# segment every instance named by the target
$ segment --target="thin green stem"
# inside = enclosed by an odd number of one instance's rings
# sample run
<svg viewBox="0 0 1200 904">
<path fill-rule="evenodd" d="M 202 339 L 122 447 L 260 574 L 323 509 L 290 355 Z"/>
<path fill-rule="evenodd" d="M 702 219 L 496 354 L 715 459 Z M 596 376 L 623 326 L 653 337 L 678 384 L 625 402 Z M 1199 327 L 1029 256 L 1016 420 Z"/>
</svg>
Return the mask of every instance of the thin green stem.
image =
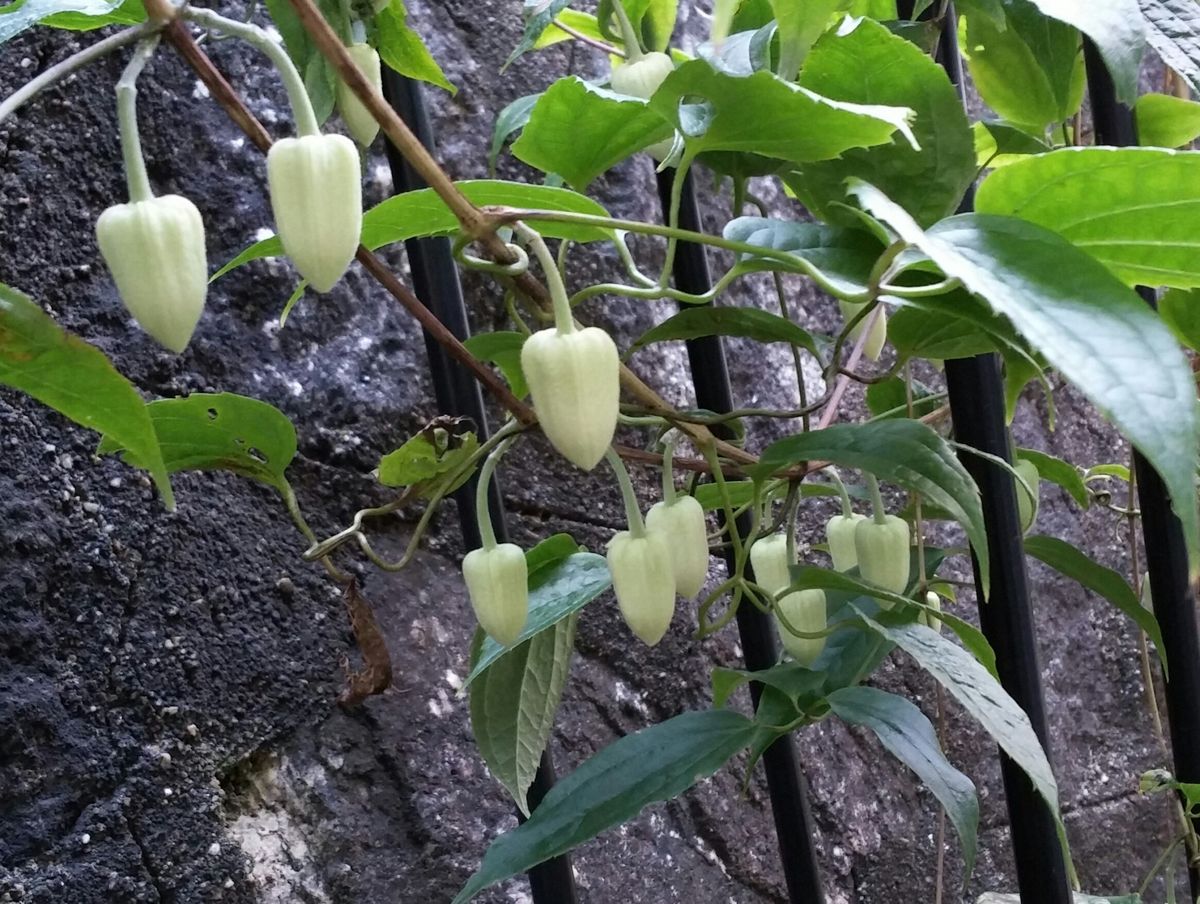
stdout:
<svg viewBox="0 0 1200 904">
<path fill-rule="evenodd" d="M 844 483 L 841 479 L 835 468 L 829 467 L 828 472 L 834 482 L 840 497 L 842 512 L 842 516 L 848 518 L 854 516 L 852 502 Z"/>
<path fill-rule="evenodd" d="M 499 208 L 488 212 L 496 223 L 514 222 L 523 219 L 547 222 L 572 223 L 687 241 L 779 262 L 785 264 L 790 272 L 801 272 L 813 280 L 821 290 L 835 297 L 855 303 L 865 303 L 875 297 L 868 289 L 861 292 L 847 292 L 843 285 L 829 280 L 821 271 L 803 258 L 778 249 L 724 238 L 700 232 L 661 225 L 570 211 L 516 208 Z"/>
<path fill-rule="evenodd" d="M 676 497 L 673 469 L 673 459 L 676 440 L 672 431 L 663 439 L 663 462 L 661 474 L 663 502 L 669 505 L 675 501 Z"/>
<path fill-rule="evenodd" d="M 678 220 L 682 197 L 682 191 L 695 153 L 685 148 L 674 173 L 669 203 L 667 226 L 676 233 L 680 232 L 678 225 Z M 679 235 L 670 235 L 668 239 L 659 285 L 666 286 L 671 278 Z M 620 0 L 616 1 L 615 6 L 620 6 Z"/>
<path fill-rule="evenodd" d="M 878 482 L 874 475 L 869 472 L 864 472 L 870 496 L 873 514 L 873 519 L 876 524 L 882 524 L 886 523 L 887 511 L 883 500 Z"/>
<path fill-rule="evenodd" d="M 518 437 L 512 436 L 501 443 L 489 454 L 481 468 L 476 487 L 476 518 L 484 550 L 495 549 L 497 542 L 490 513 L 489 490 L 493 474 L 500 460 Z"/>
<path fill-rule="evenodd" d="M 719 295 L 735 280 L 744 274 L 737 266 L 728 271 L 706 292 L 698 294 L 688 293 L 669 286 L 663 286 L 656 283 L 643 287 L 639 287 L 615 283 L 601 283 L 588 286 L 575 293 L 570 300 L 572 308 L 591 297 L 608 294 L 643 300 L 654 300 L 669 299 L 691 305 L 711 302 Z"/>
<path fill-rule="evenodd" d="M 230 19 L 209 10 L 189 6 L 181 11 L 180 16 L 203 27 L 242 39 L 254 46 L 267 55 L 280 74 L 292 108 L 298 134 L 304 136 L 320 134 L 320 128 L 302 77 L 281 43 L 272 39 L 264 30 L 255 25 Z"/>
<path fill-rule="evenodd" d="M 614 230 L 612 242 L 629 276 L 645 288 L 657 287 L 657 281 L 646 276 L 641 272 L 636 263 L 625 239 L 626 231 L 622 230 Z"/>
<path fill-rule="evenodd" d="M 565 285 L 558 267 L 558 263 L 539 233 L 522 223 L 516 223 L 515 228 L 515 235 L 532 250 L 543 270 L 544 276 L 552 301 L 556 328 L 560 334 L 568 334 L 576 331 L 570 303 Z"/>
<path fill-rule="evenodd" d="M 635 538 L 641 538 L 645 536 L 646 531 L 637 497 L 627 470 L 617 453 L 610 447 L 605 456 L 615 474 L 620 488 L 625 509 L 629 532 Z"/>
<path fill-rule="evenodd" d="M 39 94 L 84 67 L 158 30 L 159 26 L 152 22 L 147 22 L 112 35 L 89 46 L 44 71 L 0 102 L 0 123 Z"/>
<path fill-rule="evenodd" d="M 623 5 L 622 0 L 615 0 L 611 5 L 622 35 L 626 58 L 630 64 L 638 62 L 644 55 L 639 39 Z"/>
<path fill-rule="evenodd" d="M 154 54 L 160 38 L 156 33 L 142 41 L 137 47 L 116 86 L 120 138 L 130 200 L 135 203 L 150 200 L 154 197 L 150 183 L 141 146 L 136 107 L 137 92 L 136 81 Z"/>
<path fill-rule="evenodd" d="M 940 296 L 961 287 L 961 281 L 956 278 L 948 278 L 937 282 L 920 286 L 898 286 L 890 284 L 882 284 L 878 287 L 882 293 L 905 299 L 916 299 Z"/>
</svg>

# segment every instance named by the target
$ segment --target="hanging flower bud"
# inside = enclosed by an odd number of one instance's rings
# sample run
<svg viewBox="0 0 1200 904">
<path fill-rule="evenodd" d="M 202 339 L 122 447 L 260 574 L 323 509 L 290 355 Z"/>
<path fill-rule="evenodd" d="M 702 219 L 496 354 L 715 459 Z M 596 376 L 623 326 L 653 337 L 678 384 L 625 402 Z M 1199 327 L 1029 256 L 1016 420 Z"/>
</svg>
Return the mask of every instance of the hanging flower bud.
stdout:
<svg viewBox="0 0 1200 904">
<path fill-rule="evenodd" d="M 857 341 L 869 321 L 874 318 L 868 335 L 863 347 L 863 353 L 870 361 L 878 360 L 887 339 L 886 314 L 881 304 L 873 314 L 869 314 L 852 329 L 848 338 L 852 341 Z M 848 322 L 861 311 L 862 305 L 850 302 L 839 300 L 839 305 L 844 321 Z"/>
<path fill-rule="evenodd" d="M 619 608 L 625 621 L 636 636 L 652 647 L 664 636 L 674 614 L 676 586 L 668 537 L 658 531 L 647 529 L 642 537 L 637 537 L 630 531 L 620 531 L 610 541 L 607 548 L 607 559 Z"/>
<path fill-rule="evenodd" d="M 827 624 L 826 595 L 822 589 L 809 589 L 789 593 L 777 600 L 776 605 L 791 626 L 800 632 L 813 633 L 823 631 Z M 825 646 L 826 638 L 804 638 L 792 633 L 777 616 L 776 623 L 783 646 L 799 664 L 808 667 L 817 659 Z"/>
<path fill-rule="evenodd" d="M 860 576 L 867 582 L 896 594 L 902 594 L 907 588 L 910 576 L 911 562 L 908 524 L 903 519 L 886 513 L 876 477 L 868 473 L 866 477 L 872 499 L 873 517 L 862 521 L 855 527 L 855 546 Z M 880 607 L 890 609 L 893 604 L 879 599 Z"/>
<path fill-rule="evenodd" d="M 757 539 L 750 548 L 750 561 L 755 583 L 772 594 L 777 594 L 788 587 L 791 582 L 789 567 L 791 563 L 787 548 L 787 539 L 784 534 L 778 533 Z"/>
<path fill-rule="evenodd" d="M 863 514 L 852 513 L 848 515 L 838 514 L 829 519 L 826 526 L 826 539 L 834 569 L 840 572 L 848 571 L 858 565 L 855 537 L 857 526 L 867 519 Z"/>
<path fill-rule="evenodd" d="M 659 52 L 649 52 L 614 68 L 610 82 L 610 88 L 615 92 L 648 101 L 674 70 L 674 63 L 667 54 Z M 670 138 L 646 147 L 647 152 L 656 160 L 662 160 L 670 153 L 673 142 Z"/>
<path fill-rule="evenodd" d="M 378 133 L 380 128 L 378 123 L 363 103 L 344 81 L 338 79 L 336 97 L 338 110 L 349 131 L 357 143 L 364 147 L 371 145 Z M 376 91 L 382 91 L 382 80 L 380 56 L 374 48 L 365 43 L 355 43 L 347 46 L 347 52 L 356 66 Z"/>
<path fill-rule="evenodd" d="M 528 612 L 528 580 L 526 558 L 520 547 L 510 543 L 501 543 L 490 548 L 478 548 L 468 553 L 463 560 L 462 569 L 470 600 L 480 626 L 497 642 L 506 646 L 516 640 L 524 627 Z"/>
<path fill-rule="evenodd" d="M 709 552 L 706 523 L 702 506 L 694 497 L 682 495 L 669 502 L 659 502 L 652 506 L 647 513 L 645 519 L 647 531 L 657 532 L 669 539 L 669 548 L 677 593 L 687 599 L 694 599 L 703 587 L 708 573 Z"/>
<path fill-rule="evenodd" d="M 548 440 L 561 454 L 578 467 L 590 471 L 599 463 L 612 442 L 619 411 L 619 355 L 615 344 L 605 331 L 597 327 L 575 328 L 568 323 L 568 329 L 552 328 L 539 331 L 527 339 L 521 350 L 521 363 L 540 425 Z"/>
<path fill-rule="evenodd" d="M 205 304 L 208 278 L 204 228 L 200 213 L 192 202 L 180 195 L 167 195 L 108 207 L 96 223 L 96 237 L 102 255 L 113 277 L 123 303 L 140 326 L 157 341 L 173 352 L 181 353 L 189 343 Z"/>
<path fill-rule="evenodd" d="M 941 598 L 938 593 L 932 591 L 928 591 L 925 596 L 925 602 L 929 609 L 922 610 L 919 616 L 919 621 L 926 626 L 941 634 L 943 624 L 942 620 L 935 615 L 934 612 L 941 612 L 942 607 Z"/>
<path fill-rule="evenodd" d="M 1017 498 L 1020 525 L 1023 534 L 1028 533 L 1032 527 L 1037 515 L 1039 505 L 1040 475 L 1036 465 L 1027 459 L 1017 459 L 1014 463 L 1014 470 L 1024 479 L 1032 492 L 1032 497 L 1020 483 L 1015 483 L 1015 490 Z"/>
<path fill-rule="evenodd" d="M 275 143 L 268 152 L 267 163 L 270 197 L 278 234 L 284 249 L 300 273 L 317 292 L 327 292 L 338 282 L 354 258 L 360 239 L 362 220 L 361 184 L 359 155 L 354 143 L 342 135 L 314 135 L 283 139 Z"/>
</svg>

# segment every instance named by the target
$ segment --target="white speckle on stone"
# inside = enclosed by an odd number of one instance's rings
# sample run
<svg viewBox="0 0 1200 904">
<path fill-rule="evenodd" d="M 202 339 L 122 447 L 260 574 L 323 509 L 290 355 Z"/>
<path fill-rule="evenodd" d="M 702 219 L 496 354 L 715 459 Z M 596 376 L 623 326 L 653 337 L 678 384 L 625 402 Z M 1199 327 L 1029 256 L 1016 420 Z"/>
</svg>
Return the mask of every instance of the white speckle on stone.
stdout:
<svg viewBox="0 0 1200 904">
<path fill-rule="evenodd" d="M 197 80 L 194 85 L 192 96 L 194 99 L 201 100 L 206 99 L 210 96 L 210 92 L 207 86 L 201 81 Z"/>
<path fill-rule="evenodd" d="M 369 336 L 362 336 L 356 341 L 357 349 L 364 352 L 370 349 L 373 344 L 373 339 Z"/>
<path fill-rule="evenodd" d="M 34 65 L 34 61 L 29 57 L 23 57 L 20 62 L 21 69 L 29 69 Z"/>
<path fill-rule="evenodd" d="M 450 669 L 445 670 L 445 681 L 451 688 L 457 691 L 463 687 L 463 682 L 461 677 L 457 673 Z"/>
<path fill-rule="evenodd" d="M 165 787 L 163 790 L 164 797 L 171 797 L 174 793 L 173 788 L 169 787 Z"/>
<path fill-rule="evenodd" d="M 261 227 L 255 231 L 254 237 L 256 242 L 264 241 L 270 238 L 274 237 L 275 233 L 271 230 L 265 227 Z"/>
<path fill-rule="evenodd" d="M 627 703 L 638 712 L 642 716 L 649 717 L 650 713 L 640 693 L 632 693 L 626 684 L 618 680 L 614 685 L 614 692 L 615 698 L 618 703 Z"/>
<path fill-rule="evenodd" d="M 85 512 L 89 514 L 96 514 L 100 511 L 101 507 L 98 503 L 89 501 L 84 503 L 82 507 Z"/>
<path fill-rule="evenodd" d="M 428 702 L 428 708 L 431 714 L 436 718 L 440 718 L 444 715 L 437 700 L 431 698 Z"/>
<path fill-rule="evenodd" d="M 240 136 L 232 139 L 229 144 L 234 151 L 239 151 L 243 149 L 245 145 L 245 138 Z"/>
<path fill-rule="evenodd" d="M 209 856 L 218 856 L 221 852 L 221 847 L 219 843 L 213 842 L 209 847 L 207 852 Z"/>
<path fill-rule="evenodd" d="M 82 844 L 86 845 L 90 843 L 91 837 L 89 833 L 84 833 L 80 836 L 80 840 Z"/>
<path fill-rule="evenodd" d="M 382 164 L 378 164 L 372 167 L 371 173 L 372 179 L 379 189 L 386 192 L 390 190 L 392 186 L 392 177 L 390 167 Z"/>
</svg>

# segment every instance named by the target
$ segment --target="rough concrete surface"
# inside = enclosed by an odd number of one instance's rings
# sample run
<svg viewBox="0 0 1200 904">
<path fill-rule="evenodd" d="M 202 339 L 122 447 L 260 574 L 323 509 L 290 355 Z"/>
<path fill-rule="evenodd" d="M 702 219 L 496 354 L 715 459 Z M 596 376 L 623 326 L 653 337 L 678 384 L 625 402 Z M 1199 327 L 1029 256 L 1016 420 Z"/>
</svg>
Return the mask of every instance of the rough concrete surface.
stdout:
<svg viewBox="0 0 1200 904">
<path fill-rule="evenodd" d="M 476 755 L 460 690 L 472 624 L 457 568 L 462 551 L 452 507 L 442 513 L 412 567 L 398 575 L 360 569 L 396 662 L 393 689 L 349 713 L 336 706 L 343 656 L 356 654 L 336 588 L 297 556 L 304 546 L 272 493 L 226 474 L 185 474 L 175 478 L 180 510 L 166 514 L 143 475 L 112 459 L 94 460 L 95 437 L 14 391 L 0 393 L 0 901 L 75 904 L 102 902 L 432 902 L 448 902 L 497 833 L 516 824 L 513 808 Z M 277 317 L 295 279 L 286 261 L 260 262 L 216 283 L 194 341 L 182 357 L 165 354 L 126 317 L 93 244 L 94 216 L 124 196 L 111 87 L 122 63 L 111 58 L 41 97 L 0 131 L 0 279 L 31 294 L 66 327 L 103 349 L 149 398 L 225 390 L 264 398 L 296 422 L 301 451 L 288 473 L 318 534 L 342 527 L 357 508 L 386 499 L 368 472 L 434 413 L 422 342 L 414 324 L 357 268 L 328 296 L 305 298 L 284 329 Z M 1089 890 L 1129 890 L 1158 854 L 1168 820 L 1162 803 L 1137 797 L 1137 774 L 1165 762 L 1152 736 L 1130 623 L 1093 596 L 1035 564 L 1030 566 L 1056 765 L 1079 869 Z M 742 792 L 740 771 L 728 768 L 677 801 L 658 806 L 579 849 L 574 861 L 583 902 L 756 904 L 786 901 L 762 773 Z M 812 792 L 820 861 L 833 904 L 933 901 L 937 804 L 867 733 L 828 721 L 797 737 Z M 561 772 L 624 733 L 709 701 L 708 667 L 740 662 L 735 634 L 695 641 L 693 612 L 683 605 L 666 640 L 653 650 L 634 643 L 605 596 L 581 617 L 574 665 L 551 746 Z M 141 117 L 152 183 L 195 199 L 207 222 L 210 261 L 224 262 L 270 224 L 262 162 L 169 49 L 151 65 L 141 90 Z M 455 177 L 481 176 L 494 111 L 567 71 L 598 75 L 605 63 L 595 52 L 558 47 L 497 72 L 520 34 L 517 2 L 410 2 L 411 15 L 460 89 L 456 97 L 430 92 L 443 159 Z M 527 545 L 560 529 L 599 550 L 622 516 L 609 478 L 574 472 L 540 443 L 503 475 L 514 540 Z M 981 862 L 966 894 L 953 841 L 946 867 L 947 901 L 1014 887 L 995 748 L 953 704 L 946 704 L 949 756 L 980 785 L 984 810 Z M 1017 418 L 1018 441 L 1084 463 L 1125 459 L 1126 451 L 1073 391 L 1056 390 L 1058 430 L 1046 431 L 1044 398 L 1034 391 Z M 1087 547 L 1113 567 L 1127 566 L 1126 539 L 1109 512 L 1080 513 L 1047 484 L 1038 528 Z M 780 348 L 730 342 L 731 366 L 741 404 L 791 404 L 796 394 L 789 356 Z M 290 129 L 280 86 L 254 53 L 225 40 L 208 49 L 275 135 Z M 35 30 L 0 49 L 0 96 L 90 39 Z M 656 215 L 649 161 L 622 165 L 594 188 L 610 209 L 641 218 Z M 673 400 L 689 398 L 682 349 L 670 345 L 639 353 L 634 367 Z M 623 345 L 669 311 L 665 305 L 591 304 L 586 314 L 612 328 Z M 935 712 L 931 680 L 895 655 L 874 680 Z M 502 317 L 498 293 L 485 279 L 466 278 L 473 318 L 485 329 Z M 830 325 L 835 306 L 788 279 L 805 325 Z M 397 554 L 418 514 L 407 509 L 375 534 L 382 553 Z M 381 200 L 391 183 L 379 148 L 365 166 L 369 202 Z M 579 282 L 611 271 L 612 255 L 582 254 L 571 275 Z M 737 303 L 773 304 L 766 279 L 751 279 L 737 289 Z M 523 878 L 480 897 L 490 903 L 530 901 Z M 808 537 L 832 510 L 815 503 L 803 518 Z M 709 228 L 719 229 L 729 198 L 712 195 Z M 531 177 L 510 158 L 502 174 Z M 402 250 L 384 255 L 402 269 Z"/>
</svg>

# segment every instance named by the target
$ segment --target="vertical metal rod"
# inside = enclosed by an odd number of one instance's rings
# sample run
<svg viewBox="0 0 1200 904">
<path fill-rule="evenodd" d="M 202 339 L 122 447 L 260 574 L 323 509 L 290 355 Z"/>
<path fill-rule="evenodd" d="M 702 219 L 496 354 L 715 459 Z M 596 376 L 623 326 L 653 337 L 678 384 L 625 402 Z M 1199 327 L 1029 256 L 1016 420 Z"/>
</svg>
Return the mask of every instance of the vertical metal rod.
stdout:
<svg viewBox="0 0 1200 904">
<path fill-rule="evenodd" d="M 819 904 L 825 900 L 812 839 L 812 821 L 806 784 L 791 737 L 785 735 L 764 752 L 763 761 L 784 874 L 791 903 Z M 724 350 L 719 336 L 708 336 L 687 341 L 686 346 L 698 406 L 719 413 L 734 410 Z M 771 618 L 752 605 L 742 604 L 737 611 L 737 621 L 747 669 L 763 670 L 776 664 L 779 653 Z M 676 288 L 696 295 L 712 288 L 705 248 L 699 244 L 679 243 L 676 254 L 673 273 Z M 679 222 L 681 228 L 698 231 L 702 229 L 694 188 L 688 173 L 682 188 Z M 664 211 L 668 211 L 676 170 L 670 169 L 658 174 L 658 187 Z M 762 687 L 750 683 L 753 705 L 757 708 Z M 749 529 L 749 519 L 741 518 L 736 527 L 744 532 Z M 732 551 L 725 552 L 726 561 L 732 569 Z"/>
<path fill-rule="evenodd" d="M 1200 633 L 1197 629 L 1195 597 L 1188 573 L 1188 554 L 1181 523 L 1171 508 L 1169 494 L 1158 472 L 1135 450 L 1134 459 L 1149 582 L 1154 613 L 1160 625 L 1170 678 L 1164 681 L 1175 776 L 1181 782 L 1200 782 Z M 1085 41 L 1085 60 L 1096 144 L 1124 147 L 1139 144 L 1133 112 L 1117 99 L 1111 76 L 1092 41 Z M 1192 898 L 1200 897 L 1200 869 L 1190 865 L 1188 872 Z M 1138 291 L 1151 307 L 1156 307 L 1155 290 L 1140 286 Z"/>
<path fill-rule="evenodd" d="M 978 561 L 973 557 L 981 628 L 995 651 L 1001 684 L 1025 712 L 1049 758 L 1050 748 L 1023 545 L 1013 478 L 1005 469 L 966 451 L 959 457 L 980 488 L 991 570 L 991 589 L 986 601 L 979 580 Z M 1023 770 L 1003 752 L 999 752 L 1020 896 L 1023 904 L 1070 904 L 1073 898 L 1053 815 Z M 999 358 L 995 353 L 946 361 L 945 373 L 956 440 L 1011 463 Z M 961 59 L 958 48 L 954 5 L 947 5 L 937 58 L 966 103 Z M 973 210 L 974 192 L 969 189 L 960 207 L 960 213 Z M 910 0 L 901 0 L 901 17 L 911 17 L 913 6 Z"/>
<path fill-rule="evenodd" d="M 415 292 L 459 340 L 469 337 L 467 313 L 449 239 L 445 238 L 413 239 L 405 243 Z M 426 333 L 425 342 L 437 405 L 444 414 L 472 418 L 482 440 L 488 433 L 487 419 L 479 386 L 468 372 L 445 353 L 441 346 Z M 433 151 L 435 144 L 431 122 L 426 112 L 419 84 L 385 68 L 384 96 L 426 147 Z M 565 855 L 539 864 L 529 874 L 534 904 L 576 904 L 577 895 L 569 856 Z M 476 480 L 475 476 L 454 494 L 464 544 L 473 549 L 481 544 L 474 505 Z M 426 187 L 424 183 L 389 141 L 387 151 L 395 189 L 401 193 Z M 536 808 L 554 783 L 554 767 L 548 748 L 543 754 L 527 798 L 531 809 Z M 494 478 L 489 490 L 489 513 L 499 542 L 508 538 L 498 480 Z"/>
</svg>

